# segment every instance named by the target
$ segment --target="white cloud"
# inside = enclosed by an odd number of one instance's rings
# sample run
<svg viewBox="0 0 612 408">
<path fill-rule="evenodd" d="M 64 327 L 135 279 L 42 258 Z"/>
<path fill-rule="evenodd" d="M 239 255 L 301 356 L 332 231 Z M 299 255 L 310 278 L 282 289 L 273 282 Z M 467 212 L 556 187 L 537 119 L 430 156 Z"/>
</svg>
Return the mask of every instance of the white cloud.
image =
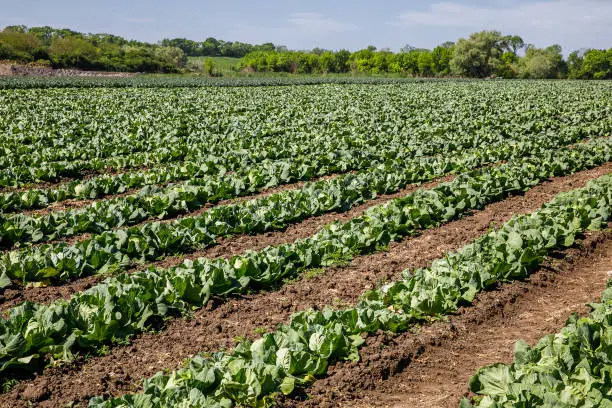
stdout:
<svg viewBox="0 0 612 408">
<path fill-rule="evenodd" d="M 285 45 L 292 49 L 310 49 L 315 47 L 326 48 L 342 47 L 341 38 L 345 40 L 355 32 L 361 31 L 360 27 L 354 24 L 348 23 L 328 17 L 320 13 L 310 13 L 302 12 L 289 14 L 279 25 L 265 25 L 244 23 L 229 25 L 225 28 L 224 38 L 231 38 L 236 41 L 242 41 L 252 43 L 272 42 L 278 45 Z"/>
<path fill-rule="evenodd" d="M 547 28 L 558 27 L 569 27 L 573 24 L 605 25 L 612 24 L 612 2 L 608 2 L 593 0 L 580 1 L 570 0 L 559 0 L 555 1 L 541 1 L 503 7 L 477 7 L 451 2 L 432 3 L 427 11 L 410 11 L 400 14 L 399 22 L 406 25 L 436 26 L 451 27 L 476 27 L 493 26 L 501 28 L 522 27 L 526 26 Z"/>
<path fill-rule="evenodd" d="M 329 18 L 319 13 L 295 13 L 290 15 L 288 21 L 294 27 L 308 32 L 321 34 L 334 32 L 340 33 L 359 30 L 356 25 Z"/>
<path fill-rule="evenodd" d="M 156 22 L 156 18 L 144 17 L 124 17 L 123 16 L 122 21 L 130 23 L 139 24 L 150 24 Z"/>
<path fill-rule="evenodd" d="M 410 29 L 443 29 L 463 32 L 467 34 L 485 29 L 495 29 L 503 32 L 521 35 L 528 42 L 534 42 L 541 46 L 557 43 L 564 45 L 566 51 L 582 47 L 586 44 L 596 44 L 601 47 L 610 47 L 609 41 L 612 36 L 612 1 L 602 0 L 541 0 L 532 3 L 478 6 L 472 6 L 454 2 L 442 2 L 431 4 L 425 11 L 407 11 L 399 15 L 396 20 L 390 23 L 394 26 Z"/>
</svg>

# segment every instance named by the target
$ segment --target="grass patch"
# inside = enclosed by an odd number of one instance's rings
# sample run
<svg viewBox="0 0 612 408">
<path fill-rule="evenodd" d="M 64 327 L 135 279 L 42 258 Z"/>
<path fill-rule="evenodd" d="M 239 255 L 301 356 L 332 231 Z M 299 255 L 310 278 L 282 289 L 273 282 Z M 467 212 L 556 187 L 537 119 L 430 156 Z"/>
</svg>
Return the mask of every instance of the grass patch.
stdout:
<svg viewBox="0 0 612 408">
<path fill-rule="evenodd" d="M 239 64 L 242 58 L 224 57 L 208 57 L 200 56 L 198 57 L 188 57 L 187 68 L 194 71 L 199 72 L 205 72 L 204 66 L 207 59 L 210 59 L 212 62 L 214 67 L 213 71 L 220 74 L 224 76 L 229 76 L 236 73 L 236 68 Z"/>
</svg>

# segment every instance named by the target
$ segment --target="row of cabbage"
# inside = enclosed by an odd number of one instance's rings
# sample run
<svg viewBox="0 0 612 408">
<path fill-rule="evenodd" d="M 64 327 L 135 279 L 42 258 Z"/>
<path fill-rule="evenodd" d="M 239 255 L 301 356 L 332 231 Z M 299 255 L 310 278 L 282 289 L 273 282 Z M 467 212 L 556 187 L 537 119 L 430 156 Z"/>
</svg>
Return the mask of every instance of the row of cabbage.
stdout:
<svg viewBox="0 0 612 408">
<path fill-rule="evenodd" d="M 442 137 L 424 142 L 418 142 L 412 139 L 362 139 L 349 137 L 334 139 L 323 138 L 312 143 L 301 143 L 288 148 L 278 145 L 269 145 L 253 154 L 237 151 L 219 156 L 208 156 L 200 160 L 170 163 L 142 171 L 100 175 L 84 180 L 75 180 L 50 188 L 0 192 L 0 211 L 7 212 L 46 207 L 51 203 L 76 198 L 92 199 L 124 192 L 128 189 L 187 180 L 193 185 L 203 185 L 211 182 L 211 178 L 228 177 L 237 177 L 236 184 L 248 183 L 245 179 L 260 178 L 259 182 L 268 187 L 295 180 L 306 180 L 312 177 L 361 169 L 380 162 L 441 154 L 456 154 L 479 145 L 497 145 L 514 141 L 538 141 L 561 145 L 572 143 L 586 137 L 585 132 L 569 127 L 556 134 L 523 135 L 513 138 L 502 134 L 480 135 L 463 135 L 452 137 Z"/>
<path fill-rule="evenodd" d="M 345 210 L 355 203 L 373 195 L 372 191 L 388 191 L 404 184 L 413 177 L 424 177 L 419 173 L 413 173 L 411 169 L 400 169 L 400 173 L 393 173 L 393 169 L 385 168 L 362 173 L 362 179 L 355 175 L 311 184 L 302 189 L 286 191 L 246 202 L 215 207 L 199 216 L 181 218 L 170 222 L 153 222 L 125 229 L 111 230 L 75 243 L 44 244 L 39 246 L 6 252 L 0 256 L 0 288 L 16 283 L 66 281 L 74 278 L 131 266 L 135 263 L 154 260 L 166 255 L 179 254 L 213 245 L 219 237 L 244 233 L 253 233 L 281 229 L 289 224 L 326 211 Z M 542 149 L 536 157 L 528 158 L 518 162 L 525 164 L 534 164 L 538 170 L 530 179 L 537 182 L 545 178 L 596 166 L 609 161 L 612 156 L 612 138 L 604 138 L 577 145 L 574 149 L 546 150 Z M 421 171 L 426 174 L 432 170 L 426 166 Z"/>
<path fill-rule="evenodd" d="M 218 156 L 225 152 L 247 149 L 253 152 L 264 150 L 276 151 L 275 146 L 302 146 L 319 137 L 318 133 L 329 135 L 330 130 L 324 132 L 323 124 L 337 126 L 343 124 L 341 132 L 345 133 L 353 127 L 352 115 L 345 102 L 335 105 L 336 112 L 324 122 L 310 111 L 320 112 L 320 106 L 314 106 L 307 92 L 294 91 L 289 106 L 278 107 L 279 102 L 270 100 L 270 92 L 264 91 L 249 95 L 252 103 L 244 104 L 245 92 L 220 91 L 211 95 L 194 92 L 185 95 L 176 90 L 132 93 L 101 89 L 90 93 L 79 91 L 30 91 L 23 95 L 9 93 L 2 95 L 6 101 L 2 108 L 5 123 L 0 123 L 6 133 L 0 137 L 7 140 L 2 144 L 3 153 L 0 163 L 3 167 L 29 165 L 35 168 L 37 163 L 44 165 L 62 160 L 66 162 L 55 163 L 57 168 L 72 162 L 86 170 L 89 159 L 95 159 L 88 169 L 123 165 L 120 161 L 143 151 L 148 153 L 150 163 L 155 160 L 157 149 L 162 153 L 170 151 L 173 157 L 190 159 L 193 154 Z M 331 96 L 336 98 L 343 92 L 331 92 Z M 325 100 L 317 98 L 316 102 L 321 105 Z M 283 135 L 282 139 L 269 137 Z M 168 160 L 165 154 L 159 160 Z M 302 110 L 295 109 L 298 102 Z M 109 160 L 98 160 L 109 156 Z"/>
<path fill-rule="evenodd" d="M 170 373 L 161 372 L 145 381 L 141 392 L 116 398 L 95 397 L 90 402 L 90 408 L 148 408 L 172 406 L 209 407 L 262 406 L 277 393 L 290 394 L 326 373 L 328 365 L 340 360 L 359 361 L 359 349 L 366 335 L 382 330 L 397 333 L 405 331 L 418 322 L 452 313 L 461 305 L 471 303 L 476 294 L 498 282 L 524 278 L 535 269 L 545 256 L 555 249 L 571 246 L 576 236 L 586 230 L 600 229 L 610 219 L 612 212 L 612 176 L 608 175 L 589 183 L 587 187 L 559 195 L 536 213 L 514 217 L 497 230 L 488 233 L 460 250 L 435 261 L 430 267 L 404 272 L 402 279 L 365 293 L 357 306 L 339 310 L 308 310 L 294 314 L 288 324 L 283 324 L 255 341 L 247 340 L 241 342 L 230 352 L 222 351 L 189 359 L 186 367 Z M 538 360 L 538 351 L 542 350 L 544 363 L 574 366 L 575 382 L 590 390 L 590 402 L 603 402 L 602 392 L 609 392 L 609 367 L 586 365 L 593 361 L 608 361 L 607 349 L 597 347 L 600 342 L 605 346 L 609 341 L 609 330 L 602 330 L 602 322 L 579 325 L 571 339 L 577 343 L 556 347 L 565 338 L 549 347 L 526 351 L 520 358 L 526 362 L 520 373 L 535 379 L 539 368 L 528 361 Z M 522 395 L 539 391 L 527 381 L 518 385 L 508 384 L 509 389 Z M 548 406 L 607 406 L 601 405 L 562 404 L 564 397 L 578 399 L 568 393 L 556 399 L 561 404 Z M 542 382 L 554 389 L 559 381 L 554 375 L 547 377 L 543 375 Z M 594 384 L 594 378 L 586 374 L 592 371 L 607 382 L 607 387 Z M 494 393 L 496 384 L 507 385 L 502 378 L 488 384 Z M 516 406 L 513 402 L 505 405 L 486 403 L 482 406 Z M 609 324 L 609 310 L 602 320 Z M 537 406 L 522 402 L 519 406 Z M 573 360 L 588 355 L 589 359 Z"/>
<path fill-rule="evenodd" d="M 123 171 L 145 167 L 153 168 L 135 173 L 122 173 L 112 176 L 103 175 L 99 178 L 103 180 L 122 178 L 130 179 L 143 177 L 143 175 L 168 181 L 188 179 L 190 170 L 210 174 L 244 168 L 251 164 L 267 160 L 289 159 L 298 154 L 312 155 L 317 146 L 335 151 L 357 144 L 353 139 L 345 140 L 341 139 L 305 137 L 293 139 L 290 144 L 278 138 L 274 138 L 253 140 L 248 151 L 233 144 L 222 141 L 215 142 L 208 139 L 191 143 L 183 141 L 168 144 L 151 152 L 135 152 L 125 155 L 106 158 L 94 158 L 46 162 L 35 165 L 19 163 L 20 159 L 16 159 L 17 163 L 10 167 L 5 167 L 0 179 L 0 185 L 9 186 L 21 186 L 40 181 L 56 182 L 64 178 L 81 178 L 84 173 L 91 172 Z M 29 157 L 20 152 L 19 157 Z M 59 188 L 66 191 L 66 185 Z M 87 180 L 89 184 L 98 182 Z"/>
<path fill-rule="evenodd" d="M 75 210 L 53 212 L 40 216 L 18 214 L 8 215 L 0 214 L 0 246 L 9 247 L 31 242 L 36 243 L 86 233 L 99 233 L 122 226 L 136 224 L 151 218 L 162 219 L 200 209 L 206 204 L 253 193 L 283 183 L 311 178 L 323 172 L 348 170 L 344 166 L 340 169 L 326 154 L 322 154 L 305 163 L 300 160 L 276 163 L 262 169 L 255 167 L 245 172 L 236 172 L 216 177 L 204 177 L 161 189 L 154 187 L 145 188 L 134 194 L 98 202 Z M 374 197 L 378 194 L 395 192 L 410 183 L 421 182 L 450 173 L 464 172 L 483 165 L 528 155 L 538 155 L 543 150 L 562 146 L 572 140 L 551 138 L 533 141 L 527 138 L 520 142 L 504 142 L 468 150 L 461 154 L 409 159 L 410 153 L 393 152 L 394 158 L 380 163 L 381 157 L 352 155 L 345 160 L 348 168 L 367 168 L 360 172 L 314 183 L 290 194 L 296 201 L 307 200 L 309 195 L 300 194 L 300 190 L 317 191 L 318 196 L 341 196 L 340 200 L 333 207 L 317 205 L 317 212 L 346 209 L 357 203 Z M 273 201 L 279 194 L 260 201 Z M 233 206 L 252 206 L 248 203 Z M 317 199 L 312 197 L 311 202 L 316 203 Z"/>
<path fill-rule="evenodd" d="M 60 300 L 44 305 L 27 302 L 11 309 L 9 318 L 0 320 L 0 372 L 12 368 L 34 368 L 49 355 L 69 360 L 73 351 L 94 348 L 107 343 L 124 339 L 147 328 L 152 321 L 186 312 L 207 302 L 212 297 L 266 288 L 305 269 L 333 264 L 357 255 L 384 248 L 392 241 L 461 216 L 488 203 L 501 200 L 509 194 L 524 192 L 548 177 L 566 174 L 597 165 L 605 155 L 609 159 L 612 150 L 597 145 L 577 151 L 557 151 L 539 160 L 527 159 L 460 175 L 452 181 L 428 190 L 422 190 L 371 208 L 362 216 L 354 218 L 344 224 L 333 223 L 311 237 L 288 244 L 273 246 L 257 251 L 249 251 L 229 259 L 207 259 L 187 260 L 177 267 L 118 274 L 87 290 L 76 294 L 69 300 Z M 435 305 L 447 303 L 428 294 L 422 299 L 423 305 L 435 299 Z M 598 190 L 593 187 L 588 192 L 596 194 Z M 583 225 L 585 219 L 574 225 Z"/>
<path fill-rule="evenodd" d="M 81 76 L 56 76 L 48 77 L 26 76 L 6 76 L 0 77 L 0 89 L 80 88 L 175 88 L 226 87 L 260 87 L 334 84 L 338 85 L 353 84 L 380 85 L 384 84 L 425 83 L 441 82 L 445 80 L 410 78 L 363 77 L 324 75 L 311 76 L 307 75 L 292 76 L 220 77 L 188 76 L 139 75 L 129 77 Z M 467 82 L 471 80 L 455 79 L 456 82 Z"/>
<path fill-rule="evenodd" d="M 609 281 L 600 303 L 590 304 L 591 312 L 588 316 L 581 318 L 575 314 L 570 317 L 560 332 L 545 336 L 535 346 L 531 347 L 523 341 L 516 342 L 514 349 L 514 359 L 512 364 L 495 364 L 482 368 L 470 379 L 469 390 L 477 395 L 471 401 L 466 398 L 461 401 L 460 408 L 487 407 L 542 407 L 546 408 L 601 407 L 612 407 L 612 281 Z"/>
<path fill-rule="evenodd" d="M 128 170 L 150 165 L 154 168 L 133 174 L 122 173 L 113 177 L 102 176 L 101 179 L 131 178 L 147 175 L 151 178 L 160 178 L 165 181 L 183 180 L 189 178 L 191 169 L 208 174 L 215 174 L 221 171 L 235 171 L 266 160 L 288 160 L 296 158 L 304 160 L 308 157 L 316 157 L 316 152 L 337 152 L 341 154 L 347 151 L 373 150 L 378 146 L 378 151 L 395 148 L 394 143 L 406 149 L 410 149 L 418 155 L 428 155 L 450 150 L 454 147 L 467 148 L 474 146 L 473 139 L 486 144 L 487 139 L 503 139 L 500 135 L 482 137 L 464 134 L 460 135 L 453 140 L 443 137 L 425 142 L 412 139 L 404 139 L 397 143 L 398 138 L 357 138 L 353 136 L 333 138 L 329 137 L 315 137 L 307 134 L 291 139 L 281 137 L 253 139 L 248 149 L 240 148 L 231 143 L 213 142 L 206 138 L 202 141 L 190 143 L 182 141 L 162 147 L 152 152 L 136 152 L 121 156 L 49 162 L 43 162 L 36 165 L 21 163 L 22 159 L 29 156 L 22 153 L 18 154 L 17 164 L 13 166 L 5 166 L 0 178 L 0 186 L 20 186 L 42 181 L 55 182 L 65 178 L 79 178 L 87 172 L 103 172 L 109 170 Z M 579 126 L 566 130 L 582 133 Z M 209 146 L 221 147 L 216 149 Z M 601 135 L 598 131 L 595 136 Z"/>
<path fill-rule="evenodd" d="M 92 92 L 77 90 L 38 90 L 0 93 L 0 164 L 6 171 L 1 184 L 11 185 L 39 180 L 51 181 L 89 171 L 100 171 L 106 168 L 122 169 L 178 160 L 188 160 L 245 150 L 250 154 L 265 151 L 277 152 L 275 146 L 299 148 L 320 139 L 336 139 L 344 137 L 387 140 L 395 137 L 421 143 L 448 134 L 466 135 L 496 133 L 513 136 L 543 130 L 556 132 L 568 125 L 585 129 L 592 137 L 610 133 L 610 121 L 601 92 L 573 85 L 550 90 L 536 86 L 507 88 L 493 84 L 450 83 L 435 89 L 417 83 L 399 87 L 382 86 L 374 88 L 362 86 L 342 87 L 308 87 L 256 89 L 179 90 L 173 89 L 137 90 L 98 89 Z M 490 106 L 499 106 L 492 118 L 486 121 L 479 118 L 491 116 Z M 557 98 L 543 98 L 542 92 L 558 93 Z M 525 102 L 519 105 L 508 102 L 516 98 Z"/>
</svg>

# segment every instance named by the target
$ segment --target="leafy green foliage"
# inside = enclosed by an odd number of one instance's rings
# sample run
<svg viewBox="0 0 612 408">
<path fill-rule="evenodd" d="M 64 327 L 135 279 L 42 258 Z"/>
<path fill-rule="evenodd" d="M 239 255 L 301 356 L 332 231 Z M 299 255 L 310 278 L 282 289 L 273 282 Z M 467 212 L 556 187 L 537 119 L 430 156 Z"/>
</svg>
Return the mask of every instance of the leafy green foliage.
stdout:
<svg viewBox="0 0 612 408">
<path fill-rule="evenodd" d="M 569 78 L 596 79 L 612 79 L 612 48 L 606 50 L 592 49 L 582 52 L 576 51 L 570 54 L 567 62 L 569 70 Z"/>
<path fill-rule="evenodd" d="M 30 62 L 34 61 L 50 63 L 56 68 L 71 68 L 94 69 L 113 71 L 148 72 L 175 72 L 184 66 L 185 61 L 183 57 L 184 53 L 180 48 L 164 45 L 151 44 L 127 40 L 118 36 L 107 34 L 85 34 L 66 29 L 54 29 L 47 26 L 43 27 L 7 26 L 0 33 L 0 59 L 16 60 L 22 62 Z M 179 58 L 168 58 L 168 53 L 172 55 Z"/>
<path fill-rule="evenodd" d="M 508 44 L 509 38 L 496 31 L 481 31 L 470 35 L 468 39 L 461 38 L 457 41 L 454 54 L 450 61 L 451 71 L 457 75 L 473 77 L 487 77 L 501 70 L 504 64 L 502 58 L 504 50 L 508 49 Z"/>
<path fill-rule="evenodd" d="M 364 342 L 362 334 L 385 330 L 399 332 L 407 330 L 410 325 L 427 317 L 435 317 L 457 310 L 459 303 L 472 301 L 476 293 L 497 281 L 522 278 L 534 269 L 542 258 L 553 249 L 568 246 L 568 237 L 574 237 L 586 228 L 597 228 L 612 216 L 612 176 L 607 175 L 591 183 L 585 188 L 563 194 L 535 213 L 514 218 L 497 231 L 491 232 L 458 251 L 434 262 L 430 268 L 404 273 L 404 279 L 369 293 L 355 307 L 341 310 L 307 311 L 294 314 L 288 324 L 279 326 L 272 332 L 253 342 L 249 340 L 242 342 L 230 353 L 216 353 L 211 357 L 194 357 L 188 367 L 167 374 L 159 373 L 144 382 L 142 393 L 113 398 L 94 397 L 89 403 L 92 408 L 177 406 L 212 407 L 240 405 L 255 406 L 268 395 L 275 392 L 291 393 L 298 387 L 310 384 L 316 377 L 324 374 L 329 363 L 340 360 L 358 361 L 358 348 Z M 495 367 L 473 383 L 490 385 L 489 389 L 494 391 L 510 383 L 508 370 Z M 581 368 L 578 383 L 600 402 L 603 394 L 592 382 L 581 362 L 575 360 L 575 353 L 564 352 L 565 360 Z M 573 346 L 584 355 L 597 349 L 599 358 L 609 361 L 603 349 L 595 348 L 602 337 L 594 330 L 579 330 L 579 339 L 588 336 L 588 347 Z M 535 353 L 525 348 L 518 353 L 522 361 L 533 361 Z M 533 365 L 527 364 L 523 372 L 534 373 Z M 610 380 L 606 368 L 602 368 L 603 376 Z M 565 398 L 577 398 L 568 391 Z M 546 361 L 551 362 L 548 352 L 544 354 Z M 552 383 L 554 377 L 549 376 L 547 382 Z"/>
<path fill-rule="evenodd" d="M 610 351 L 612 347 L 612 283 L 610 280 L 600 303 L 591 304 L 592 311 L 589 316 L 582 318 L 573 314 L 559 333 L 547 335 L 532 348 L 522 341 L 515 343 L 513 365 L 496 364 L 482 368 L 470 379 L 469 386 L 470 390 L 478 395 L 478 400 L 473 406 L 467 398 L 461 401 L 460 408 L 481 407 L 579 407 L 612 407 L 611 391 L 612 387 L 612 361 Z"/>
<path fill-rule="evenodd" d="M 608 139 L 582 144 L 571 150 L 550 151 L 547 157 L 527 159 L 460 175 L 451 182 L 441 184 L 432 190 L 419 190 L 412 194 L 369 209 L 363 216 L 355 218 L 344 224 L 331 224 L 312 237 L 226 259 L 211 259 L 186 260 L 181 265 L 168 269 L 151 269 L 131 274 L 121 274 L 72 297 L 45 305 L 26 302 L 12 309 L 8 320 L 0 320 L 0 364 L 0 372 L 10 367 L 33 367 L 46 353 L 69 360 L 74 350 L 91 348 L 132 335 L 145 329 L 152 318 L 184 313 L 193 306 L 202 306 L 213 296 L 222 296 L 270 286 L 305 269 L 325 266 L 356 255 L 373 251 L 396 239 L 456 218 L 487 203 L 503 199 L 508 193 L 525 191 L 545 178 L 566 174 L 608 159 L 612 153 Z M 481 266 L 491 263 L 484 258 L 473 265 L 475 269 L 460 269 L 471 276 L 466 282 L 457 287 L 457 276 L 430 280 L 422 287 L 410 282 L 410 291 L 405 288 L 406 282 L 399 282 L 386 291 L 367 295 L 370 302 L 382 302 L 382 314 L 388 305 L 384 299 L 392 299 L 397 303 L 406 299 L 406 305 L 420 305 L 404 312 L 403 317 L 443 313 L 492 282 L 491 278 L 502 279 L 524 276 L 525 268 L 534 266 L 541 255 L 538 251 L 522 251 L 522 245 L 558 245 L 560 237 L 572 236 L 582 228 L 596 227 L 601 220 L 609 218 L 609 191 L 595 185 L 589 189 L 565 198 L 573 207 L 563 213 L 555 210 L 563 224 L 552 222 L 545 239 L 533 234 L 533 239 L 517 238 L 515 234 L 525 229 L 519 222 L 510 223 L 511 230 L 495 236 L 495 241 L 509 242 L 502 254 L 511 264 L 484 271 Z M 124 232 L 117 243 L 88 249 L 82 256 L 89 256 L 92 262 L 104 262 L 104 251 L 117 254 L 123 260 L 125 255 L 111 248 L 124 248 L 125 254 L 152 251 L 145 239 L 136 235 L 129 236 Z M 325 356 L 323 360 L 313 363 L 311 375 L 320 374 L 333 352 L 332 345 L 342 344 L 353 357 L 354 343 L 343 338 L 340 332 L 330 345 L 322 338 L 307 346 Z M 191 222 L 174 236 L 169 229 L 149 230 L 155 232 L 156 242 L 168 245 L 188 237 L 205 236 L 196 223 Z M 79 267 L 79 258 L 69 254 L 48 259 L 58 265 L 38 270 L 42 277 L 55 276 L 58 267 Z M 386 314 L 385 327 L 390 330 L 402 327 L 408 322 Z M 587 193 L 596 198 L 574 206 L 573 201 Z M 496 257 L 501 252 L 480 250 L 484 256 Z M 450 286 L 448 293 L 441 291 L 446 286 Z M 461 256 L 473 256 L 472 250 Z M 537 229 L 541 226 L 536 223 L 530 229 Z M 335 323 L 328 329 L 336 332 Z M 565 226 L 570 220 L 573 228 Z M 480 273 L 478 280 L 474 273 Z"/>
<path fill-rule="evenodd" d="M 283 228 L 289 223 L 328 211 L 345 209 L 376 192 L 394 190 L 412 180 L 415 175 L 412 169 L 400 169 L 399 174 L 385 168 L 362 173 L 364 178 L 352 175 L 311 184 L 302 189 L 286 191 L 248 202 L 216 207 L 197 217 L 185 217 L 169 223 L 155 222 L 125 229 L 104 232 L 74 244 L 47 244 L 37 247 L 8 252 L 0 256 L 0 271 L 1 283 L 6 286 L 12 281 L 23 282 L 48 282 L 52 280 L 66 280 L 144 261 L 156 259 L 163 255 L 181 253 L 187 250 L 212 245 L 217 237 L 234 234 L 259 232 Z M 545 150 L 540 152 L 538 158 L 524 159 L 527 165 L 519 166 L 519 170 L 505 165 L 497 169 L 486 169 L 482 172 L 489 177 L 497 171 L 518 171 L 519 176 L 511 180 L 504 174 L 504 188 L 500 191 L 485 191 L 466 202 L 442 201 L 432 203 L 446 214 L 445 219 L 450 219 L 466 208 L 477 208 L 481 200 L 501 197 L 511 191 L 521 191 L 545 178 L 607 162 L 612 154 L 612 138 L 590 141 L 571 150 Z M 422 169 L 416 169 L 416 175 L 431 173 L 431 169 L 426 166 Z M 523 175 L 524 170 L 533 171 L 533 175 Z M 385 245 L 389 242 L 381 241 L 371 245 Z M 445 184 L 433 190 L 441 191 Z M 345 254 L 341 252 L 337 255 L 341 258 Z"/>
<path fill-rule="evenodd" d="M 52 188 L 27 190 L 27 197 L 20 201 L 22 194 L 3 192 L 0 207 L 3 211 L 13 211 L 73 198 L 96 198 L 134 188 L 244 170 L 271 162 L 315 160 L 323 151 L 329 160 L 318 164 L 328 171 L 353 170 L 348 160 L 352 157 L 379 158 L 379 152 L 405 151 L 417 156 L 450 153 L 479 145 L 533 137 L 572 140 L 609 134 L 612 130 L 605 107 L 606 87 L 593 88 L 580 84 L 539 84 L 504 86 L 491 83 L 448 82 L 439 86 L 414 81 L 407 83 L 398 81 L 396 86 L 378 86 L 375 93 L 364 85 L 278 88 L 184 89 L 96 89 L 88 92 L 77 89 L 46 89 L 0 92 L 0 167 L 0 186 L 21 187 L 40 181 L 57 182 L 65 178 L 82 179 L 84 174 L 113 171 L 117 173 L 68 182 Z M 173 86 L 172 78 L 134 79 L 127 81 L 164 86 Z M 500 106 L 490 121 L 480 120 L 485 115 L 491 115 L 490 105 Z M 190 80 L 177 78 L 175 86 L 187 86 Z M 194 87 L 207 83 L 192 79 Z M 526 100 L 525 104 L 512 104 L 515 99 Z M 52 87 L 54 79 L 44 84 Z"/>
<path fill-rule="evenodd" d="M 539 155 L 543 149 L 559 146 L 569 140 L 561 138 L 533 139 L 525 137 L 519 142 L 494 143 L 487 148 L 470 149 L 461 154 L 419 158 L 411 158 L 413 149 L 400 149 L 388 152 L 388 157 L 383 163 L 375 152 L 355 151 L 339 157 L 322 154 L 302 160 L 267 162 L 242 170 L 219 176 L 206 176 L 191 179 L 184 184 L 175 185 L 162 189 L 147 187 L 135 194 L 95 203 L 76 210 L 53 212 L 43 216 L 13 215 L 0 216 L 0 246 L 8 247 L 30 242 L 35 243 L 83 233 L 99 233 L 112 228 L 139 223 L 151 218 L 163 219 L 199 209 L 208 203 L 252 193 L 281 183 L 309 179 L 328 169 L 341 171 L 347 168 L 367 168 L 355 174 L 340 176 L 330 180 L 317 182 L 292 192 L 275 194 L 271 197 L 279 197 L 284 194 L 293 197 L 295 206 L 300 207 L 301 192 L 315 191 L 310 199 L 313 204 L 328 195 L 342 196 L 340 206 L 321 206 L 306 215 L 311 215 L 332 210 L 343 211 L 358 203 L 374 197 L 378 194 L 394 192 L 410 183 L 421 182 L 450 173 L 460 173 L 483 165 L 526 155 Z M 7 205 L 19 203 L 39 203 L 44 199 L 36 195 L 37 191 L 31 190 L 22 194 L 5 195 Z M 89 185 L 83 183 L 76 186 L 82 194 L 87 194 Z M 260 207 L 271 199 L 259 199 L 256 203 Z M 21 201 L 10 200 L 19 196 Z M 236 206 L 247 206 L 255 202 Z"/>
</svg>

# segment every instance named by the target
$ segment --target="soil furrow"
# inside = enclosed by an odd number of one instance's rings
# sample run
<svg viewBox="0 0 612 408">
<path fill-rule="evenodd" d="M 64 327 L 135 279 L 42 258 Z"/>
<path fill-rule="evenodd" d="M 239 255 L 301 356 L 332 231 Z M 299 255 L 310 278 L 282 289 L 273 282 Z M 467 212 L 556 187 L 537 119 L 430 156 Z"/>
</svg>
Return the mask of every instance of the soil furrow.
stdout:
<svg viewBox="0 0 612 408">
<path fill-rule="evenodd" d="M 362 361 L 355 364 L 338 364 L 330 370 L 331 376 L 316 383 L 310 393 L 310 401 L 287 400 L 281 405 L 288 407 L 374 407 L 397 408 L 419 407 L 428 408 L 457 408 L 462 397 L 468 395 L 468 380 L 482 366 L 499 362 L 511 363 L 513 358 L 513 344 L 522 339 L 533 345 L 547 334 L 558 332 L 572 313 L 588 314 L 586 303 L 598 301 L 612 270 L 612 231 L 587 233 L 579 247 L 559 252 L 525 281 L 499 285 L 496 289 L 479 295 L 472 306 L 463 308 L 446 322 L 438 322 L 423 328 L 417 333 L 407 333 L 394 338 L 381 334 L 367 339 L 367 345 L 361 351 Z"/>
<path fill-rule="evenodd" d="M 345 222 L 362 214 L 369 208 L 395 198 L 404 196 L 419 188 L 427 189 L 432 188 L 441 182 L 452 180 L 456 176 L 450 175 L 431 182 L 419 185 L 413 184 L 393 194 L 380 195 L 376 198 L 356 206 L 343 213 L 332 212 L 309 218 L 301 222 L 289 225 L 284 230 L 267 232 L 262 234 L 242 235 L 217 239 L 217 244 L 206 249 L 190 252 L 187 257 L 194 259 L 199 257 L 216 258 L 223 257 L 227 258 L 243 252 L 248 249 L 257 250 L 273 245 L 293 242 L 299 238 L 305 238 L 313 235 L 323 227 L 335 221 Z M 69 298 L 74 292 L 82 291 L 103 280 L 105 276 L 97 275 L 77 279 L 67 283 L 44 287 L 28 287 L 16 289 L 8 289 L 0 297 L 0 313 L 25 300 L 47 303 L 60 298 Z M 170 256 L 147 265 L 164 268 L 177 265 L 184 261 L 185 256 Z M 268 191 L 260 195 L 272 194 L 274 191 Z M 247 200 L 247 197 L 243 197 L 239 200 Z M 278 192 L 282 187 L 275 188 Z M 142 269 L 142 267 L 138 267 L 133 270 Z"/>
<path fill-rule="evenodd" d="M 220 200 L 215 203 L 207 203 L 202 208 L 192 212 L 180 215 L 172 218 L 177 218 L 181 216 L 190 216 L 200 211 L 204 211 L 214 206 L 247 200 L 276 193 L 281 191 L 300 188 L 307 182 L 315 182 L 332 178 L 345 174 L 355 173 L 353 172 L 345 173 L 334 173 L 323 176 L 316 177 L 306 181 L 299 181 L 288 183 L 284 183 L 274 187 L 264 188 L 257 192 L 242 196 L 238 196 L 228 199 Z M 117 198 L 135 194 L 143 188 L 132 188 L 123 193 L 106 195 L 102 197 L 94 199 L 73 199 L 55 202 L 44 208 L 40 209 L 23 211 L 22 214 L 40 216 L 56 211 L 66 211 L 78 209 L 100 201 L 106 201 Z M 159 184 L 154 184 L 162 188 L 164 188 L 171 184 L 178 185 L 184 184 L 189 180 L 178 180 L 170 182 L 166 182 Z"/>
<path fill-rule="evenodd" d="M 491 225 L 505 222 L 514 214 L 532 212 L 561 192 L 584 186 L 587 181 L 612 171 L 612 163 L 598 168 L 545 182 L 533 188 L 525 194 L 511 197 L 464 218 L 424 232 L 419 236 L 391 244 L 389 250 L 357 258 L 347 266 L 328 268 L 323 273 L 306 276 L 277 290 L 221 300 L 211 300 L 205 308 L 197 311 L 188 319 L 171 319 L 161 333 L 145 333 L 134 338 L 130 345 L 113 347 L 103 356 L 77 359 L 73 364 L 44 370 L 38 377 L 24 381 L 7 394 L 0 396 L 0 406 L 13 407 L 30 406 L 57 407 L 74 400 L 75 406 L 84 406 L 92 395 L 117 395 L 139 389 L 140 380 L 164 369 L 176 369 L 187 358 L 199 352 L 232 348 L 235 338 L 243 336 L 258 336 L 254 333 L 286 321 L 294 311 L 329 305 L 336 307 L 353 304 L 364 290 L 372 288 L 382 281 L 398 278 L 402 270 L 426 265 L 446 252 L 458 249 L 484 233 Z M 262 245 L 258 242 L 263 237 L 244 237 L 252 240 L 247 248 Z"/>
</svg>

